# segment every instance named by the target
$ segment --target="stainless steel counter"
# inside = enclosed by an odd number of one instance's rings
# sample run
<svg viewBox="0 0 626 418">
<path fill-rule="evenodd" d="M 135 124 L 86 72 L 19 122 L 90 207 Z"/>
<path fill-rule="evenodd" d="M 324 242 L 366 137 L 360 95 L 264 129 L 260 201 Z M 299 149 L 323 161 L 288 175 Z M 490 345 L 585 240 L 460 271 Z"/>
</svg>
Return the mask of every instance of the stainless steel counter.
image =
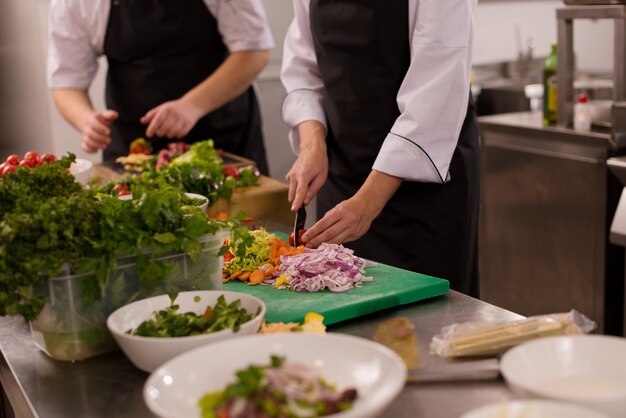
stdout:
<svg viewBox="0 0 626 418">
<path fill-rule="evenodd" d="M 84 417 L 130 418 L 153 417 L 142 400 L 142 387 L 148 375 L 133 367 L 121 352 L 110 353 L 75 363 L 66 363 L 52 360 L 34 346 L 27 324 L 20 318 L 0 318 L 0 382 L 7 393 L 17 417 L 24 418 L 32 417 L 53 418 Z M 522 319 L 519 315 L 453 291 L 449 295 L 366 316 L 329 327 L 329 331 L 350 334 L 370 338 L 378 324 L 395 316 L 405 316 L 414 323 L 419 342 L 423 366 L 446 362 L 442 358 L 427 354 L 431 338 L 439 332 L 442 326 L 464 321 L 504 321 Z M 477 383 L 454 383 L 422 385 L 409 384 L 382 417 L 389 418 L 454 418 L 480 405 L 515 398 L 502 380 Z"/>
</svg>

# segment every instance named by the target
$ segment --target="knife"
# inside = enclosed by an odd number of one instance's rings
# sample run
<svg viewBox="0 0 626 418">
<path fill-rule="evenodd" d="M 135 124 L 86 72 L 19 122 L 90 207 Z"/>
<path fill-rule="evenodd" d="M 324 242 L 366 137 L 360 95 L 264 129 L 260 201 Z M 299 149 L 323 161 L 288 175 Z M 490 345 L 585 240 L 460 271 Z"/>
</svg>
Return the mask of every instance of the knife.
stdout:
<svg viewBox="0 0 626 418">
<path fill-rule="evenodd" d="M 408 370 L 407 381 L 413 383 L 435 383 L 464 382 L 494 380 L 498 379 L 500 375 L 499 363 L 498 359 L 493 358 L 491 359 L 475 360 L 463 362 L 443 364 Z"/>
<path fill-rule="evenodd" d="M 304 228 L 306 220 L 306 210 L 304 205 L 301 205 L 296 214 L 295 222 L 294 223 L 293 234 L 294 246 L 297 247 L 301 244 L 300 242 L 299 235 L 300 231 Z"/>
</svg>

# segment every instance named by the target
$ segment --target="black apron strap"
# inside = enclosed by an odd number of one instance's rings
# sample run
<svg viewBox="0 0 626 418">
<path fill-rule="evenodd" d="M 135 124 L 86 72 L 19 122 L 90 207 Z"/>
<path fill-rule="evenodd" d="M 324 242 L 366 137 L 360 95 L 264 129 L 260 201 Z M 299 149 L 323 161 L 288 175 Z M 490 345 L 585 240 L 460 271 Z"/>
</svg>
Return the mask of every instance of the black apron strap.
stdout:
<svg viewBox="0 0 626 418">
<path fill-rule="evenodd" d="M 106 106 L 119 112 L 120 118 L 112 124 L 112 144 L 104 151 L 104 159 L 109 160 L 128 153 L 129 145 L 135 138 L 145 136 L 146 127 L 138 121 L 148 110 L 165 102 L 179 98 L 209 76 L 227 57 L 228 51 L 217 28 L 217 22 L 202 0 L 173 1 L 169 0 L 124 0 L 112 2 L 104 45 L 104 53 L 109 61 L 106 85 Z M 183 140 L 190 143 L 213 138 L 216 147 L 255 160 L 263 173 L 267 174 L 267 165 L 263 141 L 259 108 L 252 86 L 240 96 L 202 118 Z M 150 139 L 156 151 L 167 146 L 171 139 L 154 137 Z"/>
<path fill-rule="evenodd" d="M 329 179 L 318 194 L 318 216 L 322 216 L 337 204 L 354 195 L 369 174 L 384 140 L 400 113 L 396 100 L 398 91 L 410 64 L 408 1 L 382 2 L 378 0 L 311 0 L 310 11 L 311 27 L 317 60 L 325 88 L 325 109 L 329 126 L 327 140 L 329 163 Z M 450 169 L 451 181 L 445 184 L 418 183 L 405 181 L 372 224 L 371 228 L 361 239 L 347 244 L 363 257 L 449 280 L 453 289 L 474 296 L 478 295 L 477 249 L 478 191 L 478 132 L 471 98 L 459 140 L 452 159 Z"/>
</svg>

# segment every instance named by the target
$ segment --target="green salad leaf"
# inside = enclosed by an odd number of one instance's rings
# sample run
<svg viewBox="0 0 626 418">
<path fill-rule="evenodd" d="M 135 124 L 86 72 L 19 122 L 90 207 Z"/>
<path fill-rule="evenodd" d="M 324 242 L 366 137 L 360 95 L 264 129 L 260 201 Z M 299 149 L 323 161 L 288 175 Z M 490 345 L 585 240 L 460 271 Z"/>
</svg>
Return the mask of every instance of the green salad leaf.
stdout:
<svg viewBox="0 0 626 418">
<path fill-rule="evenodd" d="M 178 313 L 179 305 L 173 304 L 165 310 L 158 311 L 153 319 L 143 321 L 136 329 L 126 332 L 132 335 L 147 337 L 180 337 L 207 334 L 231 328 L 235 333 L 240 329 L 241 325 L 255 317 L 259 312 L 249 313 L 240 306 L 242 302 L 238 299 L 228 304 L 222 294 L 213 308 L 209 305 L 202 315 L 198 315 L 193 312 Z"/>
</svg>

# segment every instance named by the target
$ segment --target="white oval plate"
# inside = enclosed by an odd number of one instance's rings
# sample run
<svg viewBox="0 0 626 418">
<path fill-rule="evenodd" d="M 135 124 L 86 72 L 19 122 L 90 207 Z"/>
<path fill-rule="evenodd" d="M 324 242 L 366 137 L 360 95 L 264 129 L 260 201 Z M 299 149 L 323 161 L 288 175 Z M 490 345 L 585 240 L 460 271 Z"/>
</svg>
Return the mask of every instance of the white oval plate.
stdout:
<svg viewBox="0 0 626 418">
<path fill-rule="evenodd" d="M 502 375 L 513 389 L 547 398 L 578 403 L 602 412 L 610 417 L 621 418 L 626 414 L 626 340 L 622 338 L 596 335 L 567 336 L 547 337 L 527 342 L 511 349 L 503 355 L 500 365 Z"/>
<path fill-rule="evenodd" d="M 494 403 L 477 408 L 467 413 L 463 414 L 460 418 L 607 418 L 606 415 L 601 414 L 590 409 L 561 402 L 538 400 L 524 400 L 522 401 L 515 401 Z"/>
<path fill-rule="evenodd" d="M 351 410 L 327 416 L 335 418 L 363 418 L 374 417 L 381 413 L 400 392 L 404 386 L 406 375 L 406 368 L 400 357 L 386 347 L 367 339 L 339 334 L 286 334 L 253 335 L 225 341 L 198 348 L 178 356 L 162 365 L 150 375 L 144 387 L 144 400 L 151 411 L 163 418 L 186 418 L 201 417 L 197 400 L 208 392 L 221 390 L 235 380 L 235 372 L 252 364 L 268 365 L 271 354 L 285 356 L 287 361 L 301 362 L 314 368 L 328 381 L 339 389 L 356 388 L 359 395 Z"/>
</svg>

